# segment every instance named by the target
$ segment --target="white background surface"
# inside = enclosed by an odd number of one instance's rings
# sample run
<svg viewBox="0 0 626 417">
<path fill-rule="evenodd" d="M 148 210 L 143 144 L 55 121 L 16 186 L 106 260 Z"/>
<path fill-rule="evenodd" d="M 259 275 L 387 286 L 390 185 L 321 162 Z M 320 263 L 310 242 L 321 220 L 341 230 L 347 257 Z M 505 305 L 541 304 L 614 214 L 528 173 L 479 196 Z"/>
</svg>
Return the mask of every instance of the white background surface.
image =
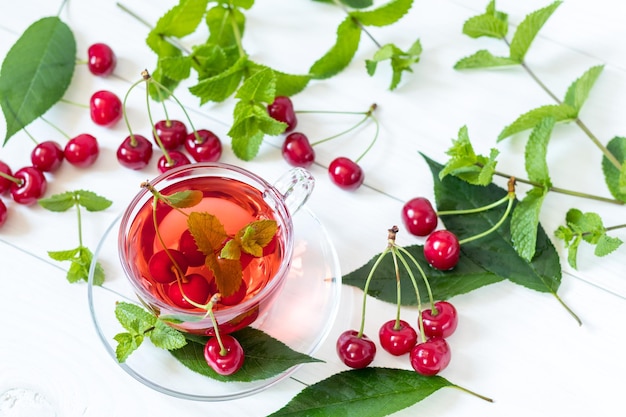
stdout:
<svg viewBox="0 0 626 417">
<path fill-rule="evenodd" d="M 330 232 L 344 274 L 356 269 L 384 248 L 387 228 L 399 222 L 402 203 L 417 195 L 432 197 L 432 178 L 418 151 L 440 161 L 461 126 L 466 125 L 479 154 L 497 145 L 501 152 L 499 170 L 524 177 L 523 152 L 526 134 L 495 144 L 498 133 L 524 111 L 552 101 L 520 68 L 458 72 L 451 68 L 457 60 L 482 48 L 506 55 L 505 45 L 489 39 L 473 40 L 460 33 L 464 20 L 483 11 L 488 1 L 416 1 L 410 14 L 391 27 L 370 30 L 378 41 L 406 47 L 420 37 L 424 50 L 421 61 L 394 92 L 387 91 L 391 75 L 383 63 L 374 77 L 367 76 L 362 62 L 373 54 L 376 46 L 364 36 L 351 67 L 330 80 L 312 82 L 307 90 L 293 98 L 296 109 L 364 111 L 375 102 L 381 126 L 379 141 L 361 163 L 366 173 L 365 185 L 355 192 L 342 191 L 330 182 L 325 168 L 337 156 L 359 157 L 374 132 L 372 124 L 358 133 L 316 147 L 317 162 L 311 169 L 318 183 L 308 205 Z M 623 406 L 625 368 L 623 320 L 626 315 L 625 246 L 607 258 L 595 259 L 589 246 L 581 246 L 577 272 L 563 263 L 564 275 L 559 294 L 584 322 L 581 328 L 552 297 L 504 282 L 452 299 L 460 314 L 459 330 L 450 338 L 453 355 L 451 364 L 441 375 L 453 382 L 495 399 L 493 405 L 448 388 L 395 415 L 492 416 L 616 415 Z M 344 369 L 334 351 L 334 340 L 343 330 L 359 325 L 361 292 L 344 286 L 339 315 L 327 341 L 316 355 L 326 363 L 305 365 L 290 378 L 253 397 L 218 403 L 191 402 L 159 394 L 138 383 L 115 365 L 98 340 L 88 313 L 86 285 L 66 282 L 64 265 L 47 259 L 47 251 L 76 247 L 76 219 L 72 213 L 50 213 L 38 207 L 21 207 L 2 196 L 9 208 L 9 219 L 0 231 L 0 321 L 0 394 L 36 392 L 40 413 L 22 415 L 97 416 L 217 414 L 223 416 L 264 416 L 282 407 L 308 383 L 313 383 Z M 616 0 L 565 0 L 541 31 L 525 60 L 558 97 L 563 97 L 568 85 L 593 65 L 606 65 L 581 112 L 581 118 L 602 142 L 626 133 L 626 51 L 622 7 Z M 287 72 L 302 73 L 334 43 L 336 25 L 345 17 L 340 9 L 310 1 L 259 0 L 249 12 L 244 46 L 253 59 Z M 92 76 L 84 65 L 77 67 L 67 100 L 86 103 L 94 91 L 107 88 L 122 97 L 144 68 L 153 69 L 155 58 L 144 43 L 148 29 L 118 8 L 114 1 L 70 1 L 60 16 L 75 33 L 80 57 L 93 42 L 107 42 L 119 57 L 114 76 L 104 79 Z M 50 178 L 48 195 L 84 187 L 115 201 L 107 212 L 83 214 L 84 245 L 94 249 L 105 229 L 138 189 L 138 184 L 157 171 L 132 172 L 116 164 L 115 149 L 128 132 L 122 122 L 110 129 L 94 126 L 85 110 L 61 102 L 45 116 L 72 135 L 84 132 L 95 134 L 102 147 L 96 165 L 84 171 L 66 164 Z M 554 185 L 608 196 L 600 168 L 601 155 L 576 125 L 558 126 L 547 153 Z M 200 106 L 182 87 L 176 93 L 192 113 L 195 125 L 216 131 L 226 145 L 222 160 L 245 166 L 272 181 L 289 168 L 277 147 L 282 137 L 268 139 L 254 162 L 239 162 L 227 145 L 232 102 Z M 56 15 L 60 2 L 23 0 L 18 3 L 0 0 L 0 57 L 4 55 L 27 26 L 41 17 Z M 547 197 L 540 220 L 550 235 L 562 222 L 568 207 L 602 213 L 606 225 L 624 224 L 624 208 L 554 194 Z M 323 115 L 300 115 L 298 128 L 314 142 L 352 125 L 354 118 Z M 15 169 L 28 164 L 33 144 L 22 131 L 0 150 L 0 158 Z M 501 1 L 497 4 L 515 26 L 531 11 L 549 5 L 549 1 Z M 153 23 L 174 3 L 170 1 L 125 0 L 124 4 Z M 393 317 L 395 307 L 373 300 L 369 302 L 366 333 L 375 336 L 381 323 Z M 149 132 L 142 93 L 129 103 L 133 128 Z M 28 128 L 37 139 L 65 140 L 47 124 L 38 120 Z M 407 361 L 379 354 L 374 365 L 408 367 Z M 422 243 L 402 232 L 397 241 L 402 244 Z M 8 410 L 6 401 L 0 404 L 0 415 L 21 415 Z M 563 243 L 554 241 L 563 256 Z"/>
</svg>

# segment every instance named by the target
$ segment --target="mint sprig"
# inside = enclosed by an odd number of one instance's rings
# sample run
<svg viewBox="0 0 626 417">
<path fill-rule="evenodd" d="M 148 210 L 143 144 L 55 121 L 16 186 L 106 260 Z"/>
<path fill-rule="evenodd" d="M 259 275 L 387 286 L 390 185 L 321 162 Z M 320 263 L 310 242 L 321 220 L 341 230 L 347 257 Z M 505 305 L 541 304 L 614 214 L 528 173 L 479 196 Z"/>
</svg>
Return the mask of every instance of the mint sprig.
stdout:
<svg viewBox="0 0 626 417">
<path fill-rule="evenodd" d="M 78 230 L 78 246 L 73 249 L 57 251 L 48 251 L 48 254 L 51 259 L 58 261 L 69 261 L 70 265 L 66 277 L 71 284 L 82 280 L 87 282 L 90 267 L 93 259 L 93 254 L 90 249 L 83 244 L 82 229 L 82 221 L 81 206 L 90 212 L 97 212 L 107 209 L 113 202 L 90 191 L 82 190 L 77 190 L 56 194 L 47 198 L 38 199 L 38 204 L 45 209 L 54 212 L 64 212 L 76 207 Z M 96 264 L 93 282 L 94 285 L 102 285 L 105 279 L 105 275 L 104 270 L 98 261 Z"/>
</svg>

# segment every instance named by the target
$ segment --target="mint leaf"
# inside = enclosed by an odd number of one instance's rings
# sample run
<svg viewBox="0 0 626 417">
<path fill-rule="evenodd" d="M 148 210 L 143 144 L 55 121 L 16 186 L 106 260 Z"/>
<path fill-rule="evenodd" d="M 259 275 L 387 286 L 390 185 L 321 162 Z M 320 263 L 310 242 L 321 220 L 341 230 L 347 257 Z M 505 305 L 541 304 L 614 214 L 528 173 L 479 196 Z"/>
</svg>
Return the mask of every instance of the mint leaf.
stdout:
<svg viewBox="0 0 626 417">
<path fill-rule="evenodd" d="M 202 192 L 198 190 L 184 190 L 165 196 L 169 205 L 178 208 L 188 208 L 193 207 L 200 203 L 204 196 Z"/>
<path fill-rule="evenodd" d="M 373 0 L 340 0 L 341 2 L 342 3 L 352 8 L 356 8 L 356 9 L 369 7 L 373 5 Z"/>
<path fill-rule="evenodd" d="M 537 232 L 539 225 L 539 216 L 543 202 L 547 193 L 547 189 L 543 188 L 532 188 L 526 195 L 523 200 L 516 205 L 513 211 L 511 219 L 511 240 L 518 254 L 527 261 L 531 261 L 535 254 L 537 236 Z"/>
<path fill-rule="evenodd" d="M 238 40 L 243 35 L 245 23 L 245 16 L 241 11 L 227 4 L 219 4 L 207 11 L 206 20 L 210 35 L 208 41 L 210 43 L 222 46 L 236 45 Z"/>
<path fill-rule="evenodd" d="M 66 277 L 70 283 L 74 283 L 80 281 L 88 282 L 89 272 L 93 259 L 93 255 L 89 249 L 83 246 L 78 246 L 77 248 L 69 250 L 55 251 L 48 251 L 48 256 L 52 259 L 58 261 L 69 261 L 70 263 Z M 104 271 L 100 263 L 96 262 L 95 271 L 93 281 L 93 285 L 101 285 L 104 281 Z"/>
<path fill-rule="evenodd" d="M 470 140 L 467 127 L 463 126 L 459 131 L 457 140 L 453 140 L 453 145 L 445 152 L 451 157 L 439 174 L 440 178 L 450 175 L 456 176 L 472 184 L 479 185 L 486 185 L 492 182 L 495 169 L 497 163 L 496 159 L 499 152 L 496 148 L 491 149 L 489 157 L 476 154 Z"/>
<path fill-rule="evenodd" d="M 461 69 L 472 69 L 507 66 L 520 64 L 518 62 L 507 57 L 501 57 L 495 56 L 490 52 L 486 50 L 480 50 L 472 55 L 461 59 L 454 65 L 454 69 L 460 70 Z"/>
<path fill-rule="evenodd" d="M 574 108 L 578 113 L 589 95 L 591 89 L 600 75 L 604 68 L 603 64 L 593 67 L 586 71 L 583 75 L 570 85 L 566 94 L 564 101 L 564 103 Z"/>
<path fill-rule="evenodd" d="M 81 248 L 78 248 L 74 249 L 58 251 L 49 251 L 47 252 L 49 257 L 54 260 L 61 261 L 68 261 L 74 259 L 75 256 L 79 253 L 80 249 Z"/>
<path fill-rule="evenodd" d="M 170 37 L 168 36 L 180 38 L 191 34 L 196 30 L 202 19 L 206 11 L 208 0 L 180 0 L 178 4 L 173 7 L 160 18 L 151 32 L 152 35 L 156 35 L 161 38 Z"/>
<path fill-rule="evenodd" d="M 42 198 L 37 201 L 39 205 L 47 210 L 55 212 L 64 212 L 75 206 L 76 202 L 75 200 L 75 196 L 73 192 L 63 192 L 65 193 L 56 194 L 52 196 L 46 198 Z"/>
<path fill-rule="evenodd" d="M 337 28 L 337 35 L 335 44 L 320 58 L 310 67 L 309 73 L 312 78 L 321 79 L 326 79 L 332 77 L 346 68 L 353 58 L 357 50 L 360 41 L 361 29 L 351 16 L 347 16 Z"/>
<path fill-rule="evenodd" d="M 191 73 L 192 63 L 192 59 L 188 56 L 174 56 L 170 57 L 164 57 L 159 60 L 159 65 L 161 70 L 163 74 L 169 78 L 178 82 L 186 79 L 190 77 Z"/>
<path fill-rule="evenodd" d="M 234 63 L 234 64 L 218 74 L 211 77 L 202 79 L 195 85 L 190 87 L 189 90 L 192 94 L 200 98 L 200 104 L 204 104 L 210 101 L 221 102 L 225 100 L 233 94 L 239 86 L 245 74 L 246 66 L 248 61 L 246 57 L 242 57 Z"/>
<path fill-rule="evenodd" d="M 250 327 L 247 327 L 234 333 L 233 336 L 238 340 L 245 352 L 245 360 L 241 369 L 231 376 L 223 376 L 216 373 L 206 362 L 203 355 L 204 345 L 206 339 L 200 340 L 195 339 L 191 340 L 182 348 L 170 351 L 172 355 L 191 370 L 207 377 L 221 381 L 236 382 L 246 382 L 265 379 L 278 375 L 294 366 L 304 363 L 320 362 L 319 360 L 293 350 L 283 343 L 261 331 Z"/>
<path fill-rule="evenodd" d="M 305 89 L 311 79 L 312 78 L 308 75 L 288 74 L 254 62 L 250 61 L 248 66 L 253 74 L 260 71 L 268 70 L 272 72 L 274 76 L 274 82 L 275 96 L 291 96 L 296 94 Z"/>
<path fill-rule="evenodd" d="M 132 352 L 133 352 L 140 346 L 143 341 L 143 335 L 135 335 L 128 333 L 119 333 L 114 336 L 114 338 L 118 343 L 116 347 L 116 358 L 119 363 L 125 362 Z"/>
<path fill-rule="evenodd" d="M 605 155 L 603 156 L 602 163 L 602 167 L 606 183 L 609 190 L 615 199 L 626 202 L 626 137 L 618 137 L 620 136 L 612 138 L 607 145 L 608 151 L 621 163 L 622 169 L 618 170 Z"/>
<path fill-rule="evenodd" d="M 363 369 L 343 371 L 307 387 L 290 401 L 286 406 L 268 417 L 299 416 L 344 416 L 377 417 L 386 416 L 413 405 L 442 388 L 455 386 L 441 376 L 423 376 L 409 370 L 368 367 Z"/>
<path fill-rule="evenodd" d="M 608 236 L 607 234 L 603 234 L 598 240 L 594 252 L 595 255 L 600 257 L 605 256 L 611 253 L 621 246 L 623 242 L 621 239 L 614 237 Z"/>
<path fill-rule="evenodd" d="M 510 45 L 510 58 L 518 62 L 522 62 L 529 48 L 539 31 L 559 5 L 563 2 L 557 1 L 546 7 L 533 12 L 525 17 L 516 30 Z"/>
<path fill-rule="evenodd" d="M 560 122 L 573 120 L 577 118 L 578 113 L 575 108 L 563 103 L 558 105 L 546 105 L 536 108 L 525 113 L 520 116 L 512 123 L 504 128 L 498 137 L 498 141 L 502 140 L 515 134 L 533 128 L 544 119 L 549 117 L 553 118 L 556 122 Z"/>
<path fill-rule="evenodd" d="M 154 327 L 157 320 L 157 318 L 138 305 L 127 302 L 117 302 L 115 309 L 115 316 L 124 329 L 133 334 L 142 334 Z"/>
<path fill-rule="evenodd" d="M 412 65 L 419 62 L 422 51 L 421 43 L 418 38 L 412 45 L 406 53 L 393 44 L 388 44 L 381 47 L 374 55 L 373 60 L 366 60 L 366 67 L 367 71 L 370 76 L 374 75 L 379 62 L 387 60 L 391 60 L 392 76 L 392 80 L 389 89 L 394 90 L 399 84 L 404 71 L 412 72 Z"/>
<path fill-rule="evenodd" d="M 349 12 L 349 15 L 358 20 L 363 26 L 376 26 L 380 27 L 390 25 L 396 22 L 406 15 L 411 8 L 414 0 L 392 0 L 387 3 L 373 10 L 361 11 L 353 11 Z"/>
<path fill-rule="evenodd" d="M 31 24 L 13 45 L 6 55 L 0 69 L 0 103 L 6 124 L 6 132 L 4 144 L 16 133 L 44 114 L 62 98 L 70 84 L 76 64 L 76 42 L 73 34 L 69 27 L 57 17 L 45 17 Z"/>
<path fill-rule="evenodd" d="M 247 101 L 271 103 L 275 99 L 276 78 L 272 70 L 266 67 L 256 72 L 244 81 L 234 97 L 243 101 Z"/>
<path fill-rule="evenodd" d="M 556 122 L 553 117 L 546 117 L 539 122 L 533 129 L 529 137 L 525 150 L 525 168 L 530 180 L 541 184 L 545 187 L 550 187 L 551 183 L 547 160 L 547 150 L 549 141 Z"/>
<path fill-rule="evenodd" d="M 495 7 L 495 0 L 491 0 L 486 9 L 484 14 L 471 17 L 464 24 L 463 29 L 463 33 L 473 38 L 478 38 L 483 36 L 503 39 L 506 35 L 508 31 L 508 15 L 504 13 L 497 11 Z"/>
<path fill-rule="evenodd" d="M 157 347 L 168 350 L 178 349 L 186 345 L 187 341 L 182 333 L 171 327 L 161 320 L 157 319 L 153 330 L 149 332 L 149 336 L 152 343 Z"/>
<path fill-rule="evenodd" d="M 108 208 L 112 205 L 112 201 L 111 201 L 104 197 L 100 196 L 93 192 L 85 190 L 78 190 L 74 192 L 74 196 L 76 200 L 76 202 L 90 212 L 95 212 L 102 211 Z"/>
</svg>

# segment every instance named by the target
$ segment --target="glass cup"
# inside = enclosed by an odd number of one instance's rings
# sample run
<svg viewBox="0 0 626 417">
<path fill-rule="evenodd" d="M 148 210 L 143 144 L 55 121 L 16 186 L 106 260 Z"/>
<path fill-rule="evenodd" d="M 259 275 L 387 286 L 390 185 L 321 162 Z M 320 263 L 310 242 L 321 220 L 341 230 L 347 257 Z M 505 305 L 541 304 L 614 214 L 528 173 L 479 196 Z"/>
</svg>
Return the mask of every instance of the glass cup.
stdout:
<svg viewBox="0 0 626 417">
<path fill-rule="evenodd" d="M 196 163 L 172 169 L 161 174 L 149 183 L 159 193 L 166 196 L 183 190 L 197 190 L 203 193 L 203 201 L 191 208 L 175 209 L 161 202 L 154 204 L 154 195 L 145 187 L 134 197 L 122 216 L 118 237 L 118 251 L 122 267 L 138 298 L 145 307 L 177 329 L 194 334 L 214 335 L 213 323 L 206 310 L 194 307 L 182 308 L 169 298 L 167 285 L 152 278 L 149 269 L 150 258 L 165 247 L 171 250 L 177 249 L 182 233 L 187 229 L 186 216 L 192 211 L 207 212 L 217 217 L 231 236 L 251 221 L 271 218 L 277 222 L 276 244 L 273 252 L 254 259 L 244 269 L 243 278 L 246 283 L 247 291 L 243 300 L 233 305 L 217 303 L 213 306 L 213 313 L 221 333 L 231 333 L 251 324 L 265 313 L 279 295 L 290 268 L 294 243 L 292 216 L 306 201 L 314 188 L 314 179 L 309 172 L 301 168 L 295 168 L 287 172 L 276 183 L 271 184 L 253 173 L 237 166 L 221 163 Z M 188 268 L 188 273 L 197 273 L 206 276 L 211 274 L 205 264 Z"/>
</svg>

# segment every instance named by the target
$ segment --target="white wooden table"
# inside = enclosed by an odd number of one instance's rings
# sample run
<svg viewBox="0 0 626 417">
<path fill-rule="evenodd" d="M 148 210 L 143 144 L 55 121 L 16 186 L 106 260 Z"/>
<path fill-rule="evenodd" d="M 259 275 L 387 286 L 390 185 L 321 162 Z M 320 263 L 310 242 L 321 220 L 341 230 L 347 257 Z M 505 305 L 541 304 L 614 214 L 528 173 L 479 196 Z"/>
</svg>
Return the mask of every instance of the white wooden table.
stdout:
<svg viewBox="0 0 626 417">
<path fill-rule="evenodd" d="M 451 68 L 457 60 L 482 48 L 505 54 L 504 45 L 494 40 L 474 40 L 460 33 L 464 20 L 483 11 L 487 0 L 415 2 L 411 13 L 392 27 L 372 30 L 378 40 L 407 46 L 420 37 L 424 50 L 421 61 L 394 92 L 388 91 L 390 75 L 383 63 L 374 78 L 367 75 L 363 63 L 376 49 L 365 37 L 350 68 L 330 80 L 315 82 L 293 99 L 297 109 L 364 111 L 374 102 L 381 125 L 379 141 L 361 162 L 366 174 L 365 185 L 355 192 L 340 191 L 328 178 L 327 165 L 337 156 L 358 157 L 371 137 L 372 127 L 317 147 L 317 162 L 311 169 L 318 183 L 308 205 L 329 231 L 344 274 L 361 266 L 384 247 L 387 228 L 399 222 L 402 203 L 417 195 L 433 197 L 432 178 L 418 151 L 440 161 L 461 126 L 467 125 L 478 152 L 485 153 L 496 145 L 501 151 L 499 167 L 523 177 L 523 135 L 496 144 L 495 139 L 504 126 L 529 109 L 552 101 L 520 68 L 463 72 Z M 9 218 L 0 231 L 0 323 L 0 410 L 8 410 L 4 415 L 71 416 L 186 415 L 263 416 L 279 409 L 304 387 L 346 368 L 335 355 L 334 341 L 342 331 L 359 325 L 362 292 L 344 285 L 337 320 L 317 356 L 326 363 L 305 365 L 291 377 L 252 397 L 214 403 L 182 400 L 152 391 L 123 372 L 105 352 L 89 318 L 86 284 L 69 284 L 65 279 L 66 265 L 49 260 L 47 252 L 76 246 L 76 219 L 72 213 L 51 213 L 39 207 L 20 207 L 2 195 L 9 208 Z M 550 295 L 540 294 L 504 281 L 452 299 L 460 314 L 460 326 L 451 339 L 454 359 L 441 376 L 496 400 L 490 404 L 455 390 L 443 390 L 397 415 L 488 416 L 618 415 L 623 405 L 625 363 L 623 321 L 626 316 L 626 246 L 605 258 L 594 258 L 590 246 L 581 246 L 578 271 L 567 266 L 563 244 L 554 240 L 563 260 L 563 279 L 559 294 L 582 319 L 580 327 Z M 622 5 L 616 0 L 567 0 L 560 6 L 537 37 L 526 59 L 530 67 L 561 98 L 571 82 L 593 65 L 606 65 L 580 116 L 602 142 L 626 133 L 626 52 Z M 336 25 L 345 17 L 339 9 L 310 1 L 258 0 L 249 13 L 245 45 L 252 58 L 288 72 L 302 72 L 334 42 Z M 70 1 L 59 16 L 74 30 L 80 56 L 92 42 L 108 42 L 119 58 L 113 78 L 94 78 L 84 66 L 78 66 L 66 99 L 86 103 L 92 91 L 108 88 L 122 97 L 144 68 L 152 69 L 155 58 L 144 42 L 148 28 L 121 10 L 113 0 L 94 2 Z M 106 212 L 83 215 L 85 245 L 94 249 L 108 226 L 153 170 L 135 172 L 118 166 L 114 150 L 128 132 L 122 122 L 111 130 L 93 125 L 86 111 L 61 102 L 45 116 L 71 132 L 92 131 L 102 146 L 96 165 L 84 171 L 66 164 L 50 179 L 48 195 L 84 187 L 114 201 Z M 554 185 L 608 196 L 600 168 L 601 155 L 575 125 L 564 125 L 555 132 L 548 154 Z M 233 101 L 201 106 L 183 87 L 176 93 L 190 110 L 197 126 L 205 125 L 225 140 L 223 161 L 239 164 L 273 180 L 288 168 L 278 149 L 281 138 L 269 138 L 253 162 L 242 162 L 232 154 L 227 136 Z M 38 0 L 0 1 L 0 57 L 4 55 L 27 26 L 41 17 L 56 15 L 60 3 Z M 540 221 L 550 235 L 562 223 L 568 207 L 603 213 L 606 225 L 624 223 L 624 207 L 549 194 Z M 300 115 L 298 128 L 313 138 L 324 138 L 350 125 L 354 119 L 323 115 Z M 0 150 L 0 159 L 15 167 L 28 165 L 32 143 L 22 131 Z M 169 1 L 124 0 L 123 4 L 153 23 L 175 2 Z M 497 5 L 516 26 L 529 12 L 548 5 L 549 1 L 501 1 Z M 393 317 L 395 307 L 372 299 L 369 305 L 366 333 L 375 336 L 381 322 Z M 148 129 L 141 94 L 130 99 L 135 128 Z M 63 140 L 48 124 L 38 120 L 28 129 L 36 138 Z M 408 367 L 404 361 L 379 354 L 375 365 Z M 20 414 L 16 412 L 31 399 L 38 413 Z M 399 244 L 423 242 L 400 232 Z M 17 398 L 15 408 L 9 408 L 10 398 Z"/>
</svg>

